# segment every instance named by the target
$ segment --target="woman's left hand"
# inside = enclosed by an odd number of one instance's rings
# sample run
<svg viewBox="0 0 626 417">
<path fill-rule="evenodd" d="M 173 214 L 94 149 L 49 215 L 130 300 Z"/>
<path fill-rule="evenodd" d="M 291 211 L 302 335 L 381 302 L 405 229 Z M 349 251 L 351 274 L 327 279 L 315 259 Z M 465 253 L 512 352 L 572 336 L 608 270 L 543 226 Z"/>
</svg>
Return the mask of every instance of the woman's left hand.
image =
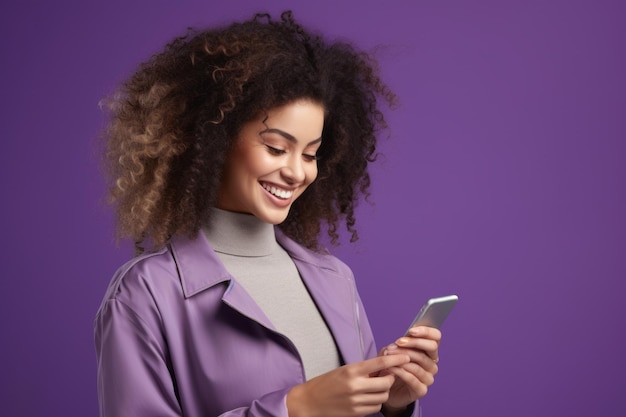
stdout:
<svg viewBox="0 0 626 417">
<path fill-rule="evenodd" d="M 405 409 L 409 404 L 426 395 L 429 386 L 433 384 L 435 375 L 438 371 L 438 349 L 441 338 L 441 332 L 435 328 L 423 326 L 417 326 L 410 329 L 407 335 L 402 337 L 392 344 L 381 350 L 381 355 L 408 354 L 412 361 L 404 365 L 387 369 L 386 371 L 396 376 L 396 380 L 391 388 L 388 401 L 383 405 L 383 410 L 388 417 Z"/>
</svg>

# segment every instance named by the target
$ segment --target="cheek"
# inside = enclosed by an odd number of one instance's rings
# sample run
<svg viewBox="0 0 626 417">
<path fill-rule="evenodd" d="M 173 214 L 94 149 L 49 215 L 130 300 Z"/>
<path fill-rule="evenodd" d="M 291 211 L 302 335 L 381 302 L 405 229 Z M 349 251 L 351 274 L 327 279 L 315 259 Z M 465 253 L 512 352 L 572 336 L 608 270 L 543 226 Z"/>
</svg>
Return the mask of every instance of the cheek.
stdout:
<svg viewBox="0 0 626 417">
<path fill-rule="evenodd" d="M 316 163 L 312 163 L 310 167 L 308 167 L 306 171 L 307 185 L 312 183 L 317 177 L 318 173 L 318 168 Z"/>
<path fill-rule="evenodd" d="M 261 176 L 267 173 L 270 165 L 270 161 L 267 156 L 261 153 L 255 152 L 248 152 L 243 155 L 241 159 L 242 165 L 242 169 L 246 172 L 247 176 L 254 177 Z"/>
</svg>

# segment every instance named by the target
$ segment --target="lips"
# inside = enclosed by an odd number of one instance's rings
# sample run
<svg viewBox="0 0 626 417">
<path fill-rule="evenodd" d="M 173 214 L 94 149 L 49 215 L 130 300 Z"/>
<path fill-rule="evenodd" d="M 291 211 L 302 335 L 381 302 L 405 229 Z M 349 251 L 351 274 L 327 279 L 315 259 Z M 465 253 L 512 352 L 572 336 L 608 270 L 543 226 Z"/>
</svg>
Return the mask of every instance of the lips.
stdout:
<svg viewBox="0 0 626 417">
<path fill-rule="evenodd" d="M 288 190 L 271 185 L 266 183 L 261 183 L 261 185 L 266 191 L 280 199 L 286 200 L 292 197 L 293 195 L 293 190 Z"/>
</svg>

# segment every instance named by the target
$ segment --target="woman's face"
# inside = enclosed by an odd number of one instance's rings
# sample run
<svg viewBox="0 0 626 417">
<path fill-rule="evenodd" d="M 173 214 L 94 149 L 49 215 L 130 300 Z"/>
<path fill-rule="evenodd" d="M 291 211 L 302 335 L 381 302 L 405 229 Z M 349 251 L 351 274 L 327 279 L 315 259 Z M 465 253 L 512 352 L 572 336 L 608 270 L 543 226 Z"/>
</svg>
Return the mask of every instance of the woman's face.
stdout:
<svg viewBox="0 0 626 417">
<path fill-rule="evenodd" d="M 271 110 L 243 126 L 226 163 L 218 200 L 217 208 L 231 211 L 251 214 L 268 223 L 279 224 L 285 220 L 292 204 L 317 177 L 317 168 L 316 153 L 319 149 L 324 121 L 324 110 L 322 106 L 309 100 L 300 100 Z"/>
</svg>

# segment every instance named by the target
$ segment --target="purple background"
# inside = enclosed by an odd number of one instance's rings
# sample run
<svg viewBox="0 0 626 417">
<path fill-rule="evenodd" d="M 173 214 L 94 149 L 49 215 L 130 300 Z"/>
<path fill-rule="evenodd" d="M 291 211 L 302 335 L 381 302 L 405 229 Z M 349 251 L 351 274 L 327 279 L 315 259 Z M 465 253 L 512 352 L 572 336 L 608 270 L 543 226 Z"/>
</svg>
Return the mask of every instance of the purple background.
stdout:
<svg viewBox="0 0 626 417">
<path fill-rule="evenodd" d="M 381 143 L 385 158 L 374 168 L 373 205 L 360 205 L 361 241 L 335 251 L 353 267 L 379 344 L 388 343 L 402 333 L 425 298 L 457 292 L 461 301 L 444 326 L 441 371 L 423 406 L 425 416 L 626 416 L 624 340 L 626 317 L 623 306 L 626 272 L 626 34 L 624 1 L 556 1 L 441 0 L 435 1 L 163 1 L 75 1 L 3 2 L 0 8 L 1 85 L 0 166 L 3 242 L 0 317 L 2 327 L 0 389 L 3 416 L 97 416 L 95 356 L 92 339 L 92 320 L 113 271 L 131 255 L 128 244 L 115 247 L 110 209 L 102 203 L 103 188 L 95 139 L 104 121 L 97 102 L 144 59 L 187 26 L 201 26 L 249 17 L 256 10 L 280 11 L 290 6 L 299 20 L 334 37 L 344 37 L 367 49 L 377 48 L 385 79 L 401 98 L 401 107 L 389 115 L 391 138 Z"/>
</svg>

